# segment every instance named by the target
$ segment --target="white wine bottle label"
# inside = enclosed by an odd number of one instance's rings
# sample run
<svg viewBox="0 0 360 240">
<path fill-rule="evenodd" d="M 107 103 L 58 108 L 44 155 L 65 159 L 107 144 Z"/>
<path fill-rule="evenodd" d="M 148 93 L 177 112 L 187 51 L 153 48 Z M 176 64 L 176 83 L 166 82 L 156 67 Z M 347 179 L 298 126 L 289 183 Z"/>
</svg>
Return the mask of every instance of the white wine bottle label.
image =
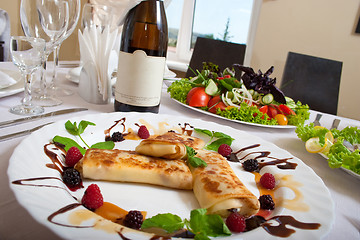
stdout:
<svg viewBox="0 0 360 240">
<path fill-rule="evenodd" d="M 119 102 L 135 106 L 149 107 L 158 105 L 160 102 L 164 71 L 166 61 L 166 57 L 158 57 L 148 56 L 143 50 L 137 50 L 133 53 L 129 53 L 121 51 L 119 53 L 119 58 L 117 74 L 117 79 L 115 87 L 115 99 Z"/>
</svg>

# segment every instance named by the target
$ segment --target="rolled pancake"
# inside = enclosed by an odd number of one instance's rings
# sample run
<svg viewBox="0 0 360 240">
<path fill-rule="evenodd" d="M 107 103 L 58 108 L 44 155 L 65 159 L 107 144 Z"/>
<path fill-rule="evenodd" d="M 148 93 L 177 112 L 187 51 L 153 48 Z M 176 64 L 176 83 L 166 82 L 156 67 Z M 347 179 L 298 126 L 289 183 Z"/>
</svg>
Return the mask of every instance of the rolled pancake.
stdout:
<svg viewBox="0 0 360 240">
<path fill-rule="evenodd" d="M 83 177 L 96 180 L 101 180 L 127 182 L 144 183 L 157 185 L 179 189 L 192 189 L 192 175 L 186 163 L 182 160 L 166 160 L 158 158 L 146 156 L 138 154 L 134 151 L 129 151 L 113 149 L 114 150 L 94 149 L 88 149 L 83 157 L 74 167 L 81 173 Z"/>
<path fill-rule="evenodd" d="M 222 217 L 226 217 L 230 214 L 229 210 L 236 209 L 242 216 L 250 216 L 258 212 L 259 208 L 259 203 L 257 197 L 249 191 L 236 175 L 225 158 L 218 153 L 204 150 L 197 150 L 197 156 L 207 163 L 206 167 L 191 168 L 194 180 L 193 185 L 193 191 L 201 207 L 207 209 L 209 213 L 222 215 Z"/>
<path fill-rule="evenodd" d="M 181 134 L 171 131 L 164 134 L 156 136 L 155 138 L 149 138 L 144 140 L 137 146 L 135 150 L 137 153 L 149 156 L 158 157 L 169 159 L 182 159 L 186 157 L 186 149 L 185 145 L 191 147 L 195 149 L 199 149 L 203 147 L 205 143 L 202 139 L 186 135 Z"/>
</svg>

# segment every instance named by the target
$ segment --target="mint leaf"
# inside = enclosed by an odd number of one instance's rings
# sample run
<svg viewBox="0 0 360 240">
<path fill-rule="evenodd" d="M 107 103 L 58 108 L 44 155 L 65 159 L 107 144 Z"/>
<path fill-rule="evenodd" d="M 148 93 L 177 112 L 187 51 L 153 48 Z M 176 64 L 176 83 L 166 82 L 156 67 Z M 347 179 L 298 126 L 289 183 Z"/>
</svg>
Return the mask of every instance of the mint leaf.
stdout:
<svg viewBox="0 0 360 240">
<path fill-rule="evenodd" d="M 232 139 L 229 135 L 219 132 L 213 132 L 213 136 L 217 138 L 228 138 Z"/>
<path fill-rule="evenodd" d="M 157 215 L 147 219 L 145 219 L 141 227 L 143 229 L 153 227 L 157 227 L 161 228 L 165 230 L 169 233 L 171 233 L 184 227 L 184 223 L 180 217 L 176 215 L 168 213 L 164 214 L 157 214 Z"/>
<path fill-rule="evenodd" d="M 190 218 L 190 226 L 191 230 L 194 234 L 199 235 L 199 238 L 195 237 L 195 239 L 207 239 L 203 237 L 209 236 L 216 237 L 218 236 L 231 235 L 231 232 L 226 225 L 223 220 L 219 215 L 211 214 L 206 214 L 208 210 L 204 209 L 196 209 L 191 211 Z"/>
<path fill-rule="evenodd" d="M 75 141 L 71 139 L 66 137 L 62 137 L 57 135 L 53 138 L 53 142 L 57 142 L 64 145 L 65 147 L 65 151 L 67 151 L 72 147 L 74 146 L 78 148 L 83 155 L 84 155 L 86 151 L 87 150 L 82 147 Z"/>
<path fill-rule="evenodd" d="M 69 119 L 65 124 L 65 127 L 68 132 L 73 135 L 78 135 L 78 130 L 76 122 L 72 123 L 71 123 Z"/>
<path fill-rule="evenodd" d="M 197 168 L 198 167 L 206 167 L 207 165 L 207 163 L 201 159 L 194 156 L 197 154 L 195 150 L 192 148 L 185 145 L 187 152 L 187 160 L 189 164 L 193 167 Z"/>
<path fill-rule="evenodd" d="M 79 124 L 78 130 L 78 134 L 82 134 L 88 125 L 96 126 L 94 125 L 97 125 L 91 122 L 82 120 Z"/>
<path fill-rule="evenodd" d="M 93 144 L 90 148 L 103 149 L 113 149 L 115 145 L 116 144 L 112 141 L 104 141 L 106 142 L 101 142 Z"/>
<path fill-rule="evenodd" d="M 218 151 L 219 146 L 222 144 L 226 144 L 230 146 L 231 146 L 232 142 L 235 139 L 229 138 L 220 138 L 205 146 L 205 149 L 209 150 Z"/>
<path fill-rule="evenodd" d="M 194 131 L 200 133 L 204 134 L 210 137 L 213 137 L 213 132 L 209 130 L 204 129 L 194 128 Z"/>
</svg>

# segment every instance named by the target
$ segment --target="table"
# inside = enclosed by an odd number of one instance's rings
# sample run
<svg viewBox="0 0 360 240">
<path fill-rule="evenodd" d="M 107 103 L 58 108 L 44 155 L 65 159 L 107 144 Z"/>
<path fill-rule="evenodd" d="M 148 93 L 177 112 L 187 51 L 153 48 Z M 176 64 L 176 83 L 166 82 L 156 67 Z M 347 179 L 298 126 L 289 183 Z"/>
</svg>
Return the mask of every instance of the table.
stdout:
<svg viewBox="0 0 360 240">
<path fill-rule="evenodd" d="M 243 130 L 267 140 L 288 151 L 313 169 L 317 175 L 321 177 L 325 184 L 330 190 L 331 196 L 335 203 L 336 216 L 332 231 L 324 238 L 330 240 L 345 239 L 360 239 L 360 179 L 355 178 L 347 173 L 340 169 L 330 169 L 327 163 L 320 155 L 308 153 L 305 149 L 304 144 L 296 135 L 293 129 L 275 129 L 243 125 L 220 119 L 193 111 L 187 109 L 171 100 L 166 92 L 165 86 L 163 90 L 161 104 L 159 114 L 165 114 L 178 115 L 201 119 L 207 121 L 213 121 L 219 124 L 225 124 L 237 129 Z M 49 240 L 60 240 L 61 238 L 51 231 L 33 219 L 21 205 L 17 201 L 9 185 L 7 170 L 9 164 L 9 160 L 15 147 L 19 144 L 24 137 L 20 137 L 0 143 L 0 153 L 1 157 L 0 164 L 0 239 L 5 240 L 22 240 L 26 239 Z M 113 104 L 97 105 L 88 103 L 81 98 L 77 93 L 77 84 L 70 82 L 66 75 L 71 68 L 63 68 L 58 71 L 60 81 L 59 85 L 66 87 L 74 91 L 74 95 L 62 97 L 63 104 L 59 106 L 46 108 L 45 111 L 48 112 L 60 109 L 79 107 L 84 107 L 89 109 L 88 111 L 52 117 L 11 127 L 0 129 L 0 135 L 2 135 L 17 131 L 28 129 L 47 122 L 60 120 L 75 116 L 94 113 L 113 112 Z M 24 94 L 19 93 L 11 96 L 0 98 L 0 105 L 1 121 L 19 118 L 19 116 L 9 113 L 8 109 L 12 106 L 18 104 Z M 322 125 L 329 128 L 334 118 L 341 118 L 340 129 L 347 125 L 360 126 L 360 122 L 353 120 L 327 114 L 323 114 L 321 121 Z M 0 69 L 5 68 L 16 69 L 12 63 L 0 63 Z M 313 121 L 317 112 L 311 111 L 310 121 Z"/>
</svg>

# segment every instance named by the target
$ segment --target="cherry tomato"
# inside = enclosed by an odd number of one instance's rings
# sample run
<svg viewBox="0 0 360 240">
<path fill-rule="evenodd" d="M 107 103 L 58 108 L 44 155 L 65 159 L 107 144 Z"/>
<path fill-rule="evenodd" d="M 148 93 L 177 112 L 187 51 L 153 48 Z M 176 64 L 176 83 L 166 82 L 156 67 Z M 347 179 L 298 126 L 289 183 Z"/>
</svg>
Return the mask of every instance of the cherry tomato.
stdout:
<svg viewBox="0 0 360 240">
<path fill-rule="evenodd" d="M 269 106 L 265 105 L 259 108 L 260 113 L 261 112 L 264 114 L 268 112 L 268 107 Z"/>
<path fill-rule="evenodd" d="M 220 96 L 213 96 L 215 97 L 211 98 L 207 105 L 209 107 L 208 111 L 214 113 L 216 113 L 216 109 L 219 108 L 222 110 L 225 110 L 227 106 L 223 103 Z"/>
<path fill-rule="evenodd" d="M 275 107 L 272 106 L 274 105 L 268 105 L 268 109 L 267 113 L 270 118 L 274 118 L 278 113 L 279 115 L 279 113 Z"/>
<path fill-rule="evenodd" d="M 187 102 L 189 106 L 196 107 L 202 107 L 207 106 L 208 103 L 210 99 L 210 97 L 205 91 L 205 87 L 195 87 L 190 90 L 187 96 Z"/>
<path fill-rule="evenodd" d="M 286 125 L 288 124 L 288 120 L 286 116 L 283 114 L 277 114 L 276 116 L 275 114 L 275 119 L 276 119 L 279 125 Z"/>
<path fill-rule="evenodd" d="M 281 104 L 280 103 L 279 108 L 283 113 L 285 115 L 296 115 L 296 113 L 291 109 L 287 106 L 283 104 Z"/>
<path fill-rule="evenodd" d="M 260 113 L 261 112 L 264 114 L 268 114 L 268 105 L 265 105 L 259 108 Z M 262 119 L 264 119 L 265 115 L 264 116 L 263 114 Z M 269 117 L 268 120 L 270 119 Z"/>
</svg>

